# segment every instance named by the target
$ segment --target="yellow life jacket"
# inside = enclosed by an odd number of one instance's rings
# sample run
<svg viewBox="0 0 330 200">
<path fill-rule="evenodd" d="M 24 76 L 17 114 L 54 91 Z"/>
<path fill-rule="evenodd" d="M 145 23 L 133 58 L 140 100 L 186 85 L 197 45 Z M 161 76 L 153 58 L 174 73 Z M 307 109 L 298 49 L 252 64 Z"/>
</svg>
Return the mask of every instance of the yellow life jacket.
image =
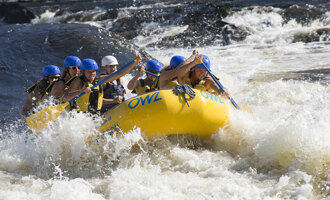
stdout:
<svg viewBox="0 0 330 200">
<path fill-rule="evenodd" d="M 140 95 L 147 93 L 148 92 L 154 91 L 159 89 L 159 77 L 157 77 L 151 86 L 150 88 L 150 86 L 146 84 L 144 79 L 139 79 L 140 83 L 140 87 L 136 90 L 133 90 L 133 93 L 137 93 L 135 94 Z"/>
<path fill-rule="evenodd" d="M 205 87 L 205 80 L 201 80 L 201 81 L 194 85 L 193 86 L 189 77 L 187 79 L 186 77 L 185 84 L 186 84 L 190 86 L 192 88 L 197 89 L 203 91 L 207 91 Z"/>
<path fill-rule="evenodd" d="M 37 87 L 39 87 L 41 91 L 40 92 L 41 96 L 42 95 L 41 99 L 36 102 L 35 105 L 40 105 L 46 98 L 49 94 L 51 90 L 55 83 L 56 82 L 48 83 L 50 82 L 43 80 L 41 80 L 39 81 L 28 88 L 25 92 L 28 94 L 29 94 L 34 91 Z"/>
<path fill-rule="evenodd" d="M 176 86 L 180 85 L 177 80 L 173 80 L 168 83 L 168 88 L 172 88 Z"/>
<path fill-rule="evenodd" d="M 97 114 L 101 110 L 103 101 L 103 90 L 101 86 L 99 85 L 92 90 L 92 93 L 86 94 L 85 94 L 76 100 L 72 107 L 72 108 L 76 108 L 78 111 L 85 112 L 89 112 L 93 114 Z M 83 89 L 89 87 L 91 87 L 94 86 L 86 81 L 85 80 L 84 76 L 79 76 L 83 84 Z"/>
</svg>

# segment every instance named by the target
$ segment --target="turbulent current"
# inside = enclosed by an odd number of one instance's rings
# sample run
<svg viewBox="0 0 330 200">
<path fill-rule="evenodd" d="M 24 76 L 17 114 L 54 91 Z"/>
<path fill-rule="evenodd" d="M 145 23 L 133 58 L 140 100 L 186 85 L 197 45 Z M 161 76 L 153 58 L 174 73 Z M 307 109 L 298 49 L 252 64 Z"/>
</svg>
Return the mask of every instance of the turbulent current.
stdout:
<svg viewBox="0 0 330 200">
<path fill-rule="evenodd" d="M 0 199 L 10 200 L 19 199 L 39 200 L 52 199 L 195 199 L 330 199 L 330 11 L 330 4 L 326 1 L 313 1 L 313 5 L 302 1 L 228 1 L 126 1 L 103 2 L 83 1 L 38 3 L 34 2 L 20 3 L 36 15 L 28 24 L 7 24 L 4 15 L 0 23 L 0 91 Z M 100 66 L 101 57 L 112 54 L 117 57 L 121 66 L 131 61 L 138 51 L 142 54 L 145 62 L 152 57 L 167 66 L 171 57 L 175 55 L 190 56 L 195 49 L 210 58 L 212 71 L 218 76 L 236 102 L 252 109 L 252 114 L 230 108 L 230 124 L 212 135 L 209 140 L 186 136 L 171 136 L 146 139 L 138 127 L 126 133 L 105 136 L 99 140 L 86 142 L 95 131 L 101 121 L 81 113 L 61 116 L 58 120 L 37 134 L 31 134 L 18 113 L 28 95 L 23 92 L 41 78 L 43 65 L 54 64 L 62 67 L 64 57 L 75 54 L 81 58 L 94 58 Z M 125 85 L 135 75 L 134 71 L 124 77 Z M 127 98 L 135 96 L 128 91 Z"/>
</svg>

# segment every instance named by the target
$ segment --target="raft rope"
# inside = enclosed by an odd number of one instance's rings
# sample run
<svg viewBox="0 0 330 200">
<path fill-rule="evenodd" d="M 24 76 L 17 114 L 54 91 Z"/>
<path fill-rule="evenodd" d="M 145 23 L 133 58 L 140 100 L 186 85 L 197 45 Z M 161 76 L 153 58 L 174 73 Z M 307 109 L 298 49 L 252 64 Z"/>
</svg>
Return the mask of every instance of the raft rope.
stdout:
<svg viewBox="0 0 330 200">
<path fill-rule="evenodd" d="M 191 87 L 186 84 L 182 85 L 181 85 L 173 87 L 173 91 L 174 91 L 176 95 L 182 94 L 189 108 L 190 106 L 187 99 L 185 94 L 187 94 L 190 98 L 194 98 L 196 97 L 196 93 L 195 92 Z"/>
</svg>

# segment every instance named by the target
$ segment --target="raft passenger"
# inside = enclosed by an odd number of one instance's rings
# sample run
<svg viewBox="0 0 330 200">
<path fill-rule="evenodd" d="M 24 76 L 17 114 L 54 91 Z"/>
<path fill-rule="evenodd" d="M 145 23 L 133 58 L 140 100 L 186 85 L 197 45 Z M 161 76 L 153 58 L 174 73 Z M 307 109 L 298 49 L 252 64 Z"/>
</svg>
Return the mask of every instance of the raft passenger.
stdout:
<svg viewBox="0 0 330 200">
<path fill-rule="evenodd" d="M 61 74 L 60 70 L 57 66 L 53 65 L 48 65 L 44 67 L 43 72 L 43 79 L 39 81 L 27 89 L 26 91 L 29 95 L 29 96 L 25 102 L 21 112 L 22 117 L 24 117 L 24 118 L 28 116 L 31 109 L 39 105 L 44 101 L 50 92 L 56 81 L 60 78 Z"/>
<path fill-rule="evenodd" d="M 159 87 L 160 89 L 171 88 L 179 85 L 178 81 L 177 80 L 178 68 L 179 70 L 181 65 L 186 59 L 186 58 L 182 56 L 173 56 L 170 61 L 170 65 L 169 66 L 164 68 L 160 73 L 159 80 Z"/>
<path fill-rule="evenodd" d="M 103 106 L 102 104 L 101 114 L 105 113 L 106 112 L 112 108 L 125 100 L 124 94 L 126 94 L 126 91 L 123 85 L 124 85 L 122 78 L 119 78 L 114 81 L 109 82 L 105 84 L 105 85 L 103 93 Z M 101 62 L 103 68 L 106 73 L 106 75 L 109 75 L 117 71 L 118 63 L 117 59 L 113 56 L 108 56 L 104 57 Z"/>
<path fill-rule="evenodd" d="M 128 89 L 131 90 L 138 95 L 140 95 L 149 92 L 159 89 L 158 84 L 158 78 L 148 73 L 147 74 L 145 79 L 139 79 L 140 76 L 146 71 L 153 73 L 151 74 L 159 75 L 159 74 L 161 70 L 161 66 L 160 62 L 153 60 L 149 60 L 146 65 L 146 67 L 142 66 L 138 69 L 138 71 L 137 75 L 130 80 L 127 86 Z"/>
<path fill-rule="evenodd" d="M 169 66 L 164 68 L 160 73 L 159 82 L 159 88 L 162 89 L 171 88 L 180 85 L 182 77 L 186 72 L 187 71 L 185 67 L 181 67 L 188 64 L 193 61 L 198 53 L 198 51 L 194 50 L 191 56 L 187 59 L 185 57 L 181 56 L 173 56 L 170 61 L 170 65 Z"/>
<path fill-rule="evenodd" d="M 63 66 L 64 68 L 63 73 L 61 79 L 58 80 L 53 87 L 50 94 L 52 96 L 56 99 L 61 99 L 67 90 L 74 79 L 80 75 L 81 60 L 78 57 L 74 56 L 69 56 L 65 58 Z"/>
<path fill-rule="evenodd" d="M 210 70 L 210 62 L 209 58 L 205 55 L 199 54 L 201 55 L 197 55 L 193 56 L 195 57 L 193 61 L 183 66 L 181 66 L 183 70 L 180 71 L 180 74 L 178 74 L 178 79 L 180 80 L 180 84 L 186 84 L 193 88 L 208 92 L 217 95 L 221 95 L 225 97 L 229 98 L 229 94 L 227 91 L 223 92 L 216 83 L 208 74 L 202 63 L 202 61 L 209 70 Z"/>
<path fill-rule="evenodd" d="M 95 60 L 91 59 L 83 59 L 81 69 L 82 75 L 75 79 L 72 83 L 68 89 L 68 93 L 64 95 L 64 100 L 67 101 L 84 92 L 87 93 L 75 101 L 75 106 L 72 107 L 79 111 L 84 112 L 88 112 L 92 114 L 100 114 L 101 108 L 102 108 L 103 100 L 104 88 L 106 83 L 111 82 L 118 79 L 126 74 L 138 64 L 142 59 L 139 53 L 135 58 L 134 63 L 122 69 L 115 75 L 105 81 L 105 82 L 91 90 L 91 87 L 108 76 L 109 75 L 102 75 L 96 78 L 96 71 L 98 70 L 98 66 Z"/>
</svg>

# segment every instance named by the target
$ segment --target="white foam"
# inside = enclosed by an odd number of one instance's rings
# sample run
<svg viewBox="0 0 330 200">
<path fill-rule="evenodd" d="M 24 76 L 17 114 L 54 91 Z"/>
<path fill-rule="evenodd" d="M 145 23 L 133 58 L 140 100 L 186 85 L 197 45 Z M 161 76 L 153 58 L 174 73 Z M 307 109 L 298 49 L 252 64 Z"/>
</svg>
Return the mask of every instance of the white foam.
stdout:
<svg viewBox="0 0 330 200">
<path fill-rule="evenodd" d="M 285 80 L 289 72 L 325 68 L 330 67 L 329 54 L 329 45 L 321 42 L 307 44 L 291 42 L 293 34 L 311 30 L 329 25 L 329 11 L 323 19 L 303 26 L 294 21 L 284 23 L 278 9 L 272 8 L 270 12 L 244 10 L 226 18 L 227 21 L 246 28 L 252 34 L 244 41 L 224 47 L 215 46 L 199 48 L 200 53 L 208 55 L 211 61 L 211 70 L 220 77 L 220 82 L 227 88 L 236 102 L 252 109 L 254 114 L 230 109 L 231 122 L 229 126 L 214 134 L 211 140 L 205 143 L 200 147 L 164 138 L 145 140 L 142 133 L 138 128 L 122 135 L 106 136 L 91 140 L 88 138 L 94 133 L 99 121 L 81 113 L 70 116 L 61 116 L 58 121 L 45 129 L 37 136 L 27 135 L 18 127 L 13 126 L 11 130 L 1 130 L 1 135 L 11 136 L 0 140 L 0 185 L 4 186 L 0 193 L 1 199 L 62 199 L 66 197 L 74 199 L 322 199 L 326 199 L 329 192 L 330 112 L 330 87 L 326 82 L 295 80 Z M 174 54 L 189 57 L 193 49 L 174 48 L 166 49 L 156 49 L 146 48 L 145 50 L 164 64 L 168 64 L 170 59 Z M 155 31 L 152 35 L 155 42 L 170 34 L 176 34 L 183 29 L 170 27 L 159 29 L 157 24 L 146 24 L 146 30 Z M 142 46 L 152 38 L 139 36 L 135 39 L 135 43 Z M 127 84 L 133 75 L 127 75 L 123 78 Z M 120 11 L 120 15 L 124 16 L 128 13 Z M 134 96 L 129 92 L 128 97 Z"/>
<path fill-rule="evenodd" d="M 253 9 L 249 8 L 244 8 L 238 12 L 234 12 L 230 15 L 223 19 L 225 21 L 246 30 L 249 34 L 243 43 L 250 44 L 287 44 L 292 42 L 296 34 L 306 34 L 310 33 L 315 30 L 322 28 L 329 28 L 329 12 L 326 12 L 322 20 L 317 19 L 308 24 L 303 25 L 299 23 L 293 19 L 287 21 L 282 17 L 281 12 L 282 10 L 278 8 L 268 7 L 267 9 L 264 7 L 253 7 Z"/>
</svg>

